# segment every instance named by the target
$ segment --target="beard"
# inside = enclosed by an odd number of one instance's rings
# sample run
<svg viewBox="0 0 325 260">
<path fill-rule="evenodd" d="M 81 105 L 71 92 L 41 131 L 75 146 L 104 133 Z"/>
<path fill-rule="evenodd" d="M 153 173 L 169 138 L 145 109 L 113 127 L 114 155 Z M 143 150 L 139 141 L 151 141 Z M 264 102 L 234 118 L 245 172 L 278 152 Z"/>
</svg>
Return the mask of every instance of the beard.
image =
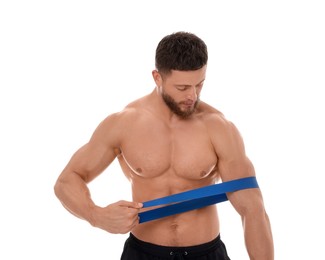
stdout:
<svg viewBox="0 0 325 260">
<path fill-rule="evenodd" d="M 165 103 L 171 111 L 182 119 L 186 119 L 190 117 L 195 111 L 197 107 L 199 100 L 199 96 L 197 99 L 195 103 L 194 102 L 194 106 L 185 110 L 182 110 L 178 103 L 169 95 L 167 93 L 163 92 L 162 95 L 162 97 Z"/>
</svg>

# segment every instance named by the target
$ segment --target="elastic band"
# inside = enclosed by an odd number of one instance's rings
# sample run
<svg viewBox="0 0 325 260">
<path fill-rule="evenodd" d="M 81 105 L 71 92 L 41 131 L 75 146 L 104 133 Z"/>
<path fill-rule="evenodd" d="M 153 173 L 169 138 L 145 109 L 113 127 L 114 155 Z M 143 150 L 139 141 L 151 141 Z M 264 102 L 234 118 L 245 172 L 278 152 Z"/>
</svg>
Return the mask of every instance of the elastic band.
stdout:
<svg viewBox="0 0 325 260">
<path fill-rule="evenodd" d="M 155 209 L 139 213 L 140 223 L 142 223 L 153 220 L 173 215 L 200 208 L 222 202 L 228 200 L 226 193 L 244 189 L 255 188 L 259 188 L 256 177 L 248 177 L 244 178 L 207 186 L 179 193 L 145 202 L 143 202 L 143 209 L 148 207 L 166 205 L 162 207 Z"/>
</svg>

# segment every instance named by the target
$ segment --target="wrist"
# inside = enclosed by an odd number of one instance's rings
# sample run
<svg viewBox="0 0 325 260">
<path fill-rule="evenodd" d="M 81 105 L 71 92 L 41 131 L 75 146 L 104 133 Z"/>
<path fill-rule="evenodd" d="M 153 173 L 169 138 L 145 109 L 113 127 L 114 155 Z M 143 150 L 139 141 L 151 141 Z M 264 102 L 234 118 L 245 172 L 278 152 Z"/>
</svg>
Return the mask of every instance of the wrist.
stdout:
<svg viewBox="0 0 325 260">
<path fill-rule="evenodd" d="M 100 207 L 97 206 L 93 204 L 94 205 L 89 205 L 88 215 L 87 220 L 93 227 L 96 227 L 97 225 L 97 220 L 98 212 L 100 208 Z"/>
</svg>

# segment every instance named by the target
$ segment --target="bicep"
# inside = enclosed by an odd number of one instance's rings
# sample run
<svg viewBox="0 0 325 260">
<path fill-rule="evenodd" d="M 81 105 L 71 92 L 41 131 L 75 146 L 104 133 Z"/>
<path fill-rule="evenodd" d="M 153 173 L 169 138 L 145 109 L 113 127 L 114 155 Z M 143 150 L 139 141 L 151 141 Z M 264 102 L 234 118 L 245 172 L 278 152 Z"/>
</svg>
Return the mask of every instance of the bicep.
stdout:
<svg viewBox="0 0 325 260">
<path fill-rule="evenodd" d="M 118 146 L 119 141 L 120 137 L 115 122 L 114 117 L 110 117 L 106 119 L 97 127 L 89 141 L 74 153 L 66 167 L 63 173 L 67 174 L 70 172 L 77 174 L 87 183 L 92 180 L 105 170 L 106 167 L 115 159 L 116 155 L 115 151 Z"/>
<path fill-rule="evenodd" d="M 67 172 L 72 172 L 79 175 L 84 181 L 88 183 L 96 177 L 113 161 L 116 156 L 113 149 L 108 148 L 103 145 L 96 145 L 90 142 L 89 142 L 76 151 L 74 155 L 71 158 L 65 170 Z"/>
<path fill-rule="evenodd" d="M 242 178 L 255 176 L 255 170 L 252 163 L 246 154 L 243 140 L 239 132 L 235 126 L 231 123 L 225 126 L 224 131 L 217 143 L 218 169 L 220 176 L 223 182 Z M 230 193 L 227 194 L 227 197 L 238 213 L 242 215 L 251 210 L 261 209 L 263 204 L 262 195 L 259 188 L 254 188 L 250 189 L 245 189 Z"/>
<path fill-rule="evenodd" d="M 236 126 L 229 122 L 225 122 L 222 127 L 219 128 L 219 132 L 215 135 L 214 144 L 218 159 L 218 170 L 222 181 L 227 181 L 235 179 L 253 176 L 255 175 L 255 171 L 252 163 L 246 154 L 243 140 Z"/>
</svg>

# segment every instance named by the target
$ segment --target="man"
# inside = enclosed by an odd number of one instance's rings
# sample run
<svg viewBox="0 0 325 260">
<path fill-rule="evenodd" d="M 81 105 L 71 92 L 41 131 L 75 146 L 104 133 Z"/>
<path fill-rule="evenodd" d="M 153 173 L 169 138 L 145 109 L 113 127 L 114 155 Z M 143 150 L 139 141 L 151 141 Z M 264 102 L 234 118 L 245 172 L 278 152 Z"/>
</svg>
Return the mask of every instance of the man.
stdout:
<svg viewBox="0 0 325 260">
<path fill-rule="evenodd" d="M 92 225 L 112 233 L 131 233 L 125 244 L 121 260 L 170 259 L 229 259 L 225 246 L 221 240 L 218 216 L 216 206 L 210 206 L 139 224 L 139 213 L 144 211 L 142 202 L 180 192 L 217 183 L 221 179 L 223 182 L 246 177 L 255 176 L 253 165 L 246 156 L 243 141 L 236 127 L 224 117 L 222 113 L 199 99 L 206 75 L 208 55 L 205 43 L 193 33 L 177 32 L 163 38 L 158 45 L 156 51 L 156 68 L 152 73 L 156 87 L 151 93 L 129 104 L 123 111 L 110 115 L 102 121 L 93 134 L 89 142 L 80 148 L 72 157 L 55 184 L 55 193 L 66 209 L 78 217 L 87 221 Z M 257 188 L 241 190 L 227 194 L 229 200 L 241 217 L 243 223 L 245 242 L 250 259 L 263 260 L 274 260 L 272 232 L 264 206 L 261 191 Z M 87 184 L 104 171 L 116 157 L 119 161 L 122 170 L 131 183 L 133 201 L 119 201 L 104 207 L 97 206 L 91 199 Z"/>
</svg>

